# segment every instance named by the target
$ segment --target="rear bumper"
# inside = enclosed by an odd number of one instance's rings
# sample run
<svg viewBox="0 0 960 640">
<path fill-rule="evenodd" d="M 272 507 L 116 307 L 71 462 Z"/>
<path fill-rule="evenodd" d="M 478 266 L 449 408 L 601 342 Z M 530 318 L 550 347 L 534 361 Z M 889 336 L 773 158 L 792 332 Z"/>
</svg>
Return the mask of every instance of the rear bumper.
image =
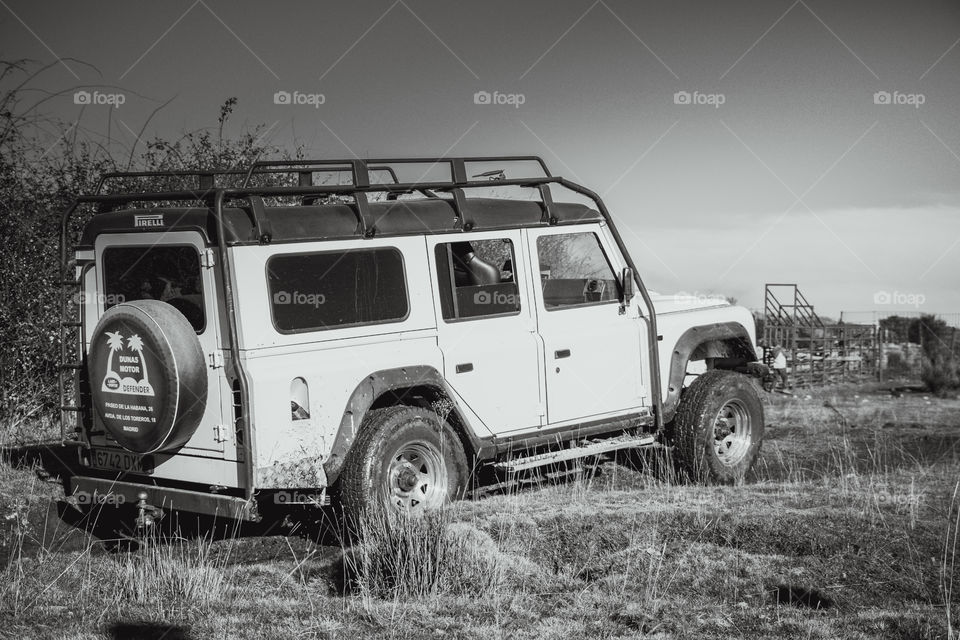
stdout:
<svg viewBox="0 0 960 640">
<path fill-rule="evenodd" d="M 187 490 L 83 476 L 73 476 L 68 480 L 67 497 L 77 497 L 87 504 L 122 504 L 137 505 L 140 494 L 146 493 L 146 503 L 154 507 L 170 510 L 184 511 L 247 521 L 259 521 L 259 517 L 256 502 L 232 496 L 219 495 Z"/>
</svg>

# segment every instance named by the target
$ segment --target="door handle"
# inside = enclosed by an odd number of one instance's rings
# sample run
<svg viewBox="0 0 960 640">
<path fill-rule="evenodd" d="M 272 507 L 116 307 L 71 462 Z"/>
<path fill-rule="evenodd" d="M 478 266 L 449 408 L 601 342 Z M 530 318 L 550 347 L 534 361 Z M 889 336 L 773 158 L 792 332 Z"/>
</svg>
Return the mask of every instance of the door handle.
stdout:
<svg viewBox="0 0 960 640">
<path fill-rule="evenodd" d="M 555 350 L 555 359 L 560 359 L 570 357 L 571 353 L 570 349 Z"/>
<path fill-rule="evenodd" d="M 473 363 L 463 363 L 461 364 L 457 364 L 455 368 L 457 374 L 464 373 L 473 371 Z"/>
</svg>

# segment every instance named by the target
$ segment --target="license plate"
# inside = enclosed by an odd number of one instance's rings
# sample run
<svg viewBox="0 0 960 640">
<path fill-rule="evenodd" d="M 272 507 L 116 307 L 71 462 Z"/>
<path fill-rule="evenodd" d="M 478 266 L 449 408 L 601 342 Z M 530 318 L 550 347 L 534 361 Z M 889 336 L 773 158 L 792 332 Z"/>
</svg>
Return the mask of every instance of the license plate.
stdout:
<svg viewBox="0 0 960 640">
<path fill-rule="evenodd" d="M 153 469 L 153 458 L 122 451 L 100 450 L 93 449 L 91 453 L 91 466 L 100 469 L 114 471 L 136 473 L 151 473 Z"/>
</svg>

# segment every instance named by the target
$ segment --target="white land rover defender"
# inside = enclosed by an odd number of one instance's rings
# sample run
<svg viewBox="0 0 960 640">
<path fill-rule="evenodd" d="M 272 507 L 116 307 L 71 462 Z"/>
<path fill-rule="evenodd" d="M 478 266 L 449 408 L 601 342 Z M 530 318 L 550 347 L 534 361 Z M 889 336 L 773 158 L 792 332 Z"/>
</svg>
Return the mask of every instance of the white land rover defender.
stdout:
<svg viewBox="0 0 960 640">
<path fill-rule="evenodd" d="M 648 294 L 602 200 L 588 189 L 556 176 L 536 157 L 256 162 L 245 171 L 106 174 L 95 194 L 80 196 L 62 217 L 63 305 L 62 419 L 64 440 L 78 443 L 81 471 L 69 481 L 69 490 L 158 512 L 168 509 L 256 520 L 263 501 L 326 504 L 332 494 L 351 512 L 377 503 L 411 510 L 431 507 L 462 494 L 481 470 L 504 475 L 624 448 L 670 446 L 680 467 L 693 479 L 728 483 L 743 478 L 759 454 L 764 425 L 763 407 L 749 375 L 765 369 L 756 360 L 752 314 L 723 302 L 693 304 Z M 181 186 L 181 190 L 131 188 L 140 179 Z"/>
</svg>

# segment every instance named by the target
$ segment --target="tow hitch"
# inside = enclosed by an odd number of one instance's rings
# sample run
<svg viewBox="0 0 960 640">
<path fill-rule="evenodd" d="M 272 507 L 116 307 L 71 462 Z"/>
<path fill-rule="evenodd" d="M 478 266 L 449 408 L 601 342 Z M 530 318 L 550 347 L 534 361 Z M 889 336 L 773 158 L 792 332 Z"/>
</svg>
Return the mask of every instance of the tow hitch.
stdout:
<svg viewBox="0 0 960 640">
<path fill-rule="evenodd" d="M 138 532 L 145 532 L 151 530 L 154 524 L 163 517 L 163 513 L 161 509 L 147 503 L 148 496 L 147 492 L 139 492 L 137 506 L 138 514 L 135 520 L 135 525 Z"/>
</svg>

